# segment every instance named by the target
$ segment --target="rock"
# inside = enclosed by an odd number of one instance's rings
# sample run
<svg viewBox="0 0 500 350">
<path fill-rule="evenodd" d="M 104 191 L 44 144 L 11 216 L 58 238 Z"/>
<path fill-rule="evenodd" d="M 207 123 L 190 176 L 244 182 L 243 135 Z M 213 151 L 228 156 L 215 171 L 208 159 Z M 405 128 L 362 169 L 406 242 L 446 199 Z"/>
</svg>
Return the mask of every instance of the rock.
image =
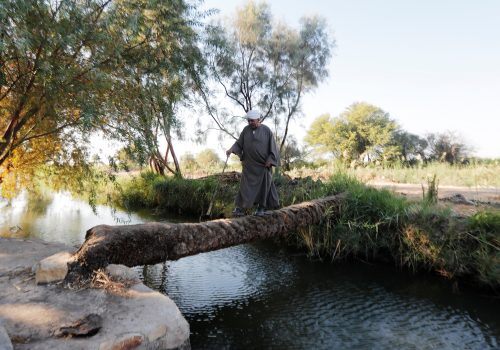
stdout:
<svg viewBox="0 0 500 350">
<path fill-rule="evenodd" d="M 443 198 L 444 201 L 448 201 L 456 204 L 475 205 L 477 204 L 470 200 L 469 200 L 463 195 L 459 193 L 457 193 L 449 197 Z"/>
<path fill-rule="evenodd" d="M 67 252 L 60 252 L 44 259 L 37 263 L 35 267 L 35 279 L 37 284 L 44 284 L 54 282 L 62 281 L 66 276 L 68 272 L 68 265 L 67 265 L 71 258 L 71 253 Z"/>
<path fill-rule="evenodd" d="M 1 238 L 0 246 L 0 333 L 2 324 L 7 334 L 5 341 L 0 337 L 0 349 L 11 349 L 10 344 L 14 345 L 16 350 L 57 350 L 76 349 L 80 350 L 171 349 L 189 349 L 189 325 L 182 315 L 174 302 L 167 296 L 152 290 L 141 283 L 122 283 L 123 287 L 117 290 L 88 288 L 75 290 L 63 288 L 62 284 L 36 284 L 31 267 L 46 257 L 69 248 L 32 239 L 28 241 Z M 85 320 L 89 314 L 94 314 L 102 319 L 101 328 L 92 336 L 57 337 L 58 331 L 65 331 L 71 326 L 88 333 L 96 327 L 88 327 L 90 322 L 78 322 L 74 320 Z M 117 265 L 110 268 L 112 277 L 130 282 L 135 275 L 134 271 L 126 267 Z"/>
<path fill-rule="evenodd" d="M 140 280 L 138 274 L 133 270 L 123 265 L 111 264 L 106 267 L 106 272 L 109 276 L 119 280 L 127 280 L 136 282 L 140 282 Z"/>
<path fill-rule="evenodd" d="M 77 320 L 71 324 L 60 327 L 55 333 L 55 336 L 60 337 L 68 336 L 77 337 L 93 336 L 99 331 L 102 326 L 102 317 L 96 314 L 90 314 L 82 319 Z"/>
<path fill-rule="evenodd" d="M 13 350 L 13 347 L 10 339 L 4 327 L 0 324 L 0 349 L 5 350 Z"/>
<path fill-rule="evenodd" d="M 144 335 L 136 333 L 128 333 L 120 336 L 111 340 L 101 343 L 99 350 L 124 350 L 135 349 L 139 347 L 145 341 Z"/>
</svg>

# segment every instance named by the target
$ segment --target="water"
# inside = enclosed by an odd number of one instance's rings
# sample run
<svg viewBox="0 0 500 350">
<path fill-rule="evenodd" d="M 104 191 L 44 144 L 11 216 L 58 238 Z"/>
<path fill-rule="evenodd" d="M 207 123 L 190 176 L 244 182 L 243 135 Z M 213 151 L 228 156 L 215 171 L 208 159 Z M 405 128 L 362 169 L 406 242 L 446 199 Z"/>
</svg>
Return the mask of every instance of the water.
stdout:
<svg viewBox="0 0 500 350">
<path fill-rule="evenodd" d="M 48 198 L 40 199 L 31 199 L 28 193 L 24 192 L 10 203 L 4 200 L 0 200 L 0 236 L 24 238 L 35 237 L 48 241 L 61 242 L 78 247 L 84 240 L 86 230 L 94 226 L 101 224 L 117 225 L 122 224 L 134 224 L 156 219 L 153 215 L 146 213 L 128 213 L 101 205 L 96 206 L 95 211 L 85 201 L 72 198 L 69 193 L 55 193 Z"/>
<path fill-rule="evenodd" d="M 169 295 L 179 307 L 191 326 L 191 342 L 193 349 L 463 349 L 500 349 L 500 304 L 497 298 L 481 296 L 466 291 L 453 295 L 449 283 L 431 276 L 417 276 L 398 271 L 391 267 L 362 263 L 331 264 L 326 262 L 312 261 L 302 254 L 285 249 L 272 242 L 260 242 L 228 248 L 151 266 L 135 268 L 141 275 L 147 285 Z M 65 194 L 56 194 L 53 199 L 38 205 L 36 210 L 22 197 L 12 207 L 0 207 L 0 235 L 11 236 L 39 237 L 49 241 L 59 241 L 71 244 L 81 244 L 86 229 L 101 223 L 116 224 L 116 220 L 138 223 L 157 218 L 141 214 L 128 215 L 122 212 L 114 212 L 106 207 L 97 207 L 98 215 L 94 214 L 85 202 L 74 200 Z"/>
</svg>

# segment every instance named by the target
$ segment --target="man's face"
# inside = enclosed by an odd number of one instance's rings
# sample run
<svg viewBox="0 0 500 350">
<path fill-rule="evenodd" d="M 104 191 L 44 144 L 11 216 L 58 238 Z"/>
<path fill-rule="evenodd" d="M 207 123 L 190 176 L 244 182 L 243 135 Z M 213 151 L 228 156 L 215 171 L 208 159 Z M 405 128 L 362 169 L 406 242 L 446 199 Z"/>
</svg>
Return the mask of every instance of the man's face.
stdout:
<svg viewBox="0 0 500 350">
<path fill-rule="evenodd" d="M 247 119 L 248 123 L 252 129 L 256 129 L 260 124 L 260 120 L 258 119 Z"/>
</svg>

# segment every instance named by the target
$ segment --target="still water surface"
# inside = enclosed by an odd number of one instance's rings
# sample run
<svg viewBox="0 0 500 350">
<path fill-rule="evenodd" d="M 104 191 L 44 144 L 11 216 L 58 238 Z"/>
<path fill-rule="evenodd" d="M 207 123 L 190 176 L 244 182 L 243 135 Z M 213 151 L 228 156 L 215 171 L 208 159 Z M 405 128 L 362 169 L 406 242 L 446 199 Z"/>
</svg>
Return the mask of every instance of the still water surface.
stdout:
<svg viewBox="0 0 500 350">
<path fill-rule="evenodd" d="M 169 295 L 179 307 L 191 326 L 191 345 L 195 349 L 500 349 L 500 303 L 498 299 L 469 293 L 453 294 L 448 284 L 439 279 L 427 276 L 416 276 L 397 271 L 391 267 L 363 263 L 333 264 L 309 260 L 306 256 L 283 248 L 272 242 L 260 242 L 253 244 L 247 244 L 150 266 L 136 268 L 147 285 Z M 160 218 L 144 213 L 127 214 L 104 206 L 97 206 L 97 213 L 93 213 L 87 203 L 73 199 L 67 194 L 57 193 L 50 199 L 42 201 L 30 201 L 24 193 L 10 205 L 0 201 L 0 236 L 33 237 L 75 245 L 82 243 L 86 229 L 98 224 L 139 223 L 152 220 L 178 220 L 178 218 Z"/>
</svg>

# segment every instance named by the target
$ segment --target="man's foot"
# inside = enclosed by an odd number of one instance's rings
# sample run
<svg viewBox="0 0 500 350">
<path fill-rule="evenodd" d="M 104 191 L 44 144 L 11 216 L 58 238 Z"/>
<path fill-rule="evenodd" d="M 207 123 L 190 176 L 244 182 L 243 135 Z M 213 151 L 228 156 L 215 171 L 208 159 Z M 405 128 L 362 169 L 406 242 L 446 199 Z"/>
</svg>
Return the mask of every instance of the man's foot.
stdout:
<svg viewBox="0 0 500 350">
<path fill-rule="evenodd" d="M 258 207 L 254 214 L 254 215 L 259 216 L 264 216 L 265 214 L 265 208 L 259 207 Z"/>
<path fill-rule="evenodd" d="M 232 212 L 232 216 L 235 217 L 240 217 L 245 215 L 245 214 L 241 208 L 237 207 L 235 207 L 235 208 Z"/>
</svg>

